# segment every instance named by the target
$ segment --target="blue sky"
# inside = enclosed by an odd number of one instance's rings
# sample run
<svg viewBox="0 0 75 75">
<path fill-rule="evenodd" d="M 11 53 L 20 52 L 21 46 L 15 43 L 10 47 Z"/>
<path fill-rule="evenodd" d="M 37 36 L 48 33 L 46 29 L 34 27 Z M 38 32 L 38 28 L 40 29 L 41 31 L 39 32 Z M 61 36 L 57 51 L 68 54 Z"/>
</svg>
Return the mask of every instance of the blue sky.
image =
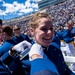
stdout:
<svg viewBox="0 0 75 75">
<path fill-rule="evenodd" d="M 34 12 L 38 11 L 38 6 L 37 2 L 42 0 L 0 0 L 0 18 L 5 20 L 10 19 L 16 17 L 17 17 L 28 14 L 32 12 Z"/>
</svg>

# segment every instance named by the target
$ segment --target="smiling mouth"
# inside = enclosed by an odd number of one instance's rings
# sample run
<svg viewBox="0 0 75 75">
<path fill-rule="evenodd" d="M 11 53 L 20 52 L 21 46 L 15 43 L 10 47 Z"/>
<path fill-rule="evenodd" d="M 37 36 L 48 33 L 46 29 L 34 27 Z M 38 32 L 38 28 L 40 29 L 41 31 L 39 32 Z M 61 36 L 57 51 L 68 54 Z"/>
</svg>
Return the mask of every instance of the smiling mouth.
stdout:
<svg viewBox="0 0 75 75">
<path fill-rule="evenodd" d="M 42 38 L 45 40 L 51 40 L 52 38 L 53 37 L 49 38 Z"/>
</svg>

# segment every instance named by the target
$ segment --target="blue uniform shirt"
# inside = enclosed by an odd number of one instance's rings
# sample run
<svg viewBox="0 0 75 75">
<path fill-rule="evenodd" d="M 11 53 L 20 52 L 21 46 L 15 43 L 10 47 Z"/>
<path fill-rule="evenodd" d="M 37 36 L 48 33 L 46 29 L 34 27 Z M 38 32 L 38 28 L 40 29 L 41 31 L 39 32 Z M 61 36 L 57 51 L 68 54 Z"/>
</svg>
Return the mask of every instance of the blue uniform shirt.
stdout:
<svg viewBox="0 0 75 75">
<path fill-rule="evenodd" d="M 12 39 L 10 40 L 6 40 L 0 47 L 0 57 L 5 53 L 9 51 L 10 50 L 12 46 L 16 45 L 16 42 Z"/>
<path fill-rule="evenodd" d="M 13 38 L 17 44 L 18 43 L 19 43 L 25 40 L 31 43 L 32 41 L 28 36 L 24 34 L 20 34 L 20 36 L 16 37 L 18 36 L 14 36 Z"/>
</svg>

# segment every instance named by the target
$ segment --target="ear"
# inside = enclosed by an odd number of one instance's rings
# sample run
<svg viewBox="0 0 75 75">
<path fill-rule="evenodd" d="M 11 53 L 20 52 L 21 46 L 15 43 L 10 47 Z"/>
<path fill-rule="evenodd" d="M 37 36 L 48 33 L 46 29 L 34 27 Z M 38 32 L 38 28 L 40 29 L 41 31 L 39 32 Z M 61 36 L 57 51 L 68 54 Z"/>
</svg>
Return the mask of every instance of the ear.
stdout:
<svg viewBox="0 0 75 75">
<path fill-rule="evenodd" d="M 33 37 L 34 35 L 34 29 L 32 28 L 30 28 L 30 32 Z"/>
</svg>

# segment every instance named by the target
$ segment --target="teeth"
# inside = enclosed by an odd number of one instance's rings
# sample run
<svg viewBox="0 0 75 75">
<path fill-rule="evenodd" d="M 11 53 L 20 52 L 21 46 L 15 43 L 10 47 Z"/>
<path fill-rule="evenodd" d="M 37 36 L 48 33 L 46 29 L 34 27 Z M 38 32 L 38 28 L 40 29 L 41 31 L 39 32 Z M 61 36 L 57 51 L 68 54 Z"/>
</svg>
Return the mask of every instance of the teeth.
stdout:
<svg viewBox="0 0 75 75">
<path fill-rule="evenodd" d="M 49 38 L 45 38 L 43 39 L 50 40 L 50 38 Z"/>
</svg>

